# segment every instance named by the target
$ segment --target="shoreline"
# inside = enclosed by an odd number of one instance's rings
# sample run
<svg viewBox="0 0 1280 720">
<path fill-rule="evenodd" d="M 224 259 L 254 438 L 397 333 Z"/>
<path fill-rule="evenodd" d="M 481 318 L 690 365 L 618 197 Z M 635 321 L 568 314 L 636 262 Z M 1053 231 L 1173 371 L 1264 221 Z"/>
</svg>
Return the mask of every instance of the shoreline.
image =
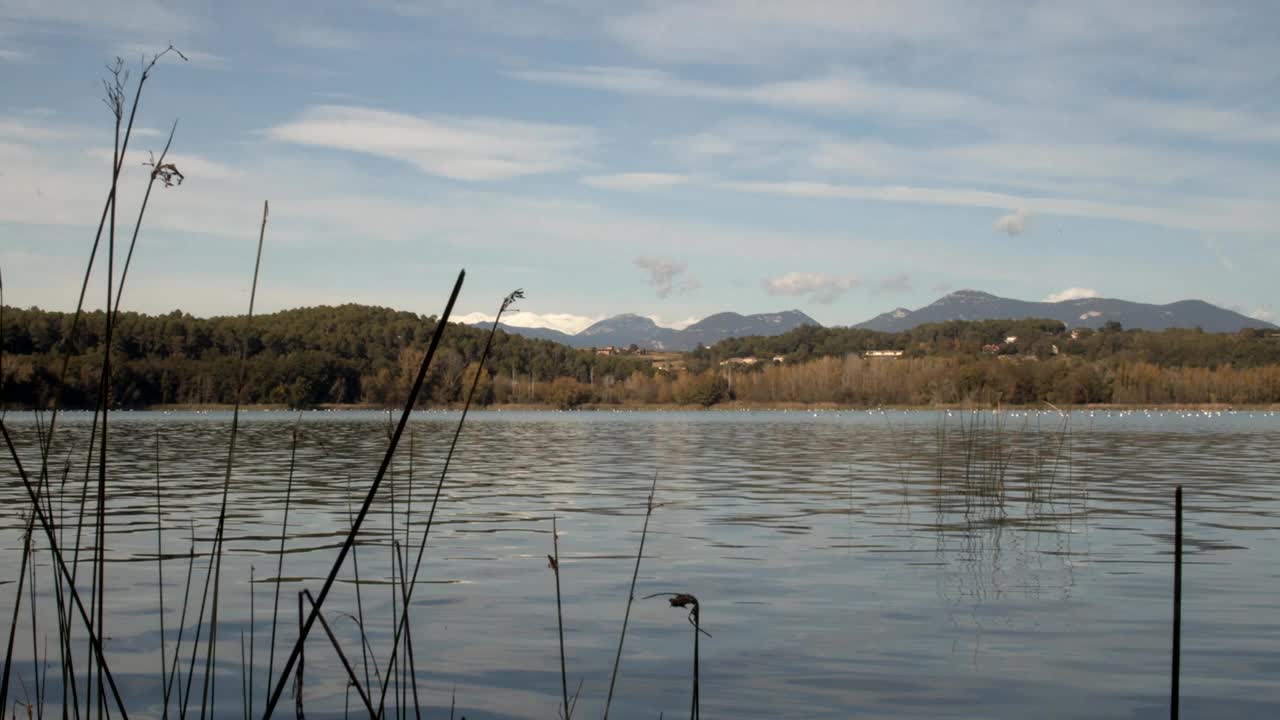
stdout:
<svg viewBox="0 0 1280 720">
<path fill-rule="evenodd" d="M 670 404 L 585 404 L 568 410 L 545 404 L 504 403 L 472 408 L 471 412 L 720 412 L 765 411 L 792 412 L 802 411 L 817 412 L 843 411 L 847 412 L 880 410 L 919 411 L 1011 410 L 1016 411 L 1137 411 L 1146 410 L 1169 411 L 1280 411 L 1280 404 L 1187 403 L 1179 404 L 1118 404 L 1114 403 L 1056 406 L 1046 403 L 1027 405 L 978 406 L 955 403 L 930 405 L 846 405 L 835 403 L 754 403 L 733 401 L 710 406 Z M 250 412 L 385 411 L 402 409 L 369 404 L 326 404 L 300 410 L 283 404 L 252 404 L 241 406 L 241 410 Z M 165 404 L 116 409 L 112 412 L 228 412 L 235 409 L 231 404 Z M 415 408 L 415 411 L 460 411 L 461 405 Z M 91 411 L 91 408 L 69 408 L 65 410 Z M 27 412 L 31 408 L 16 409 Z"/>
</svg>

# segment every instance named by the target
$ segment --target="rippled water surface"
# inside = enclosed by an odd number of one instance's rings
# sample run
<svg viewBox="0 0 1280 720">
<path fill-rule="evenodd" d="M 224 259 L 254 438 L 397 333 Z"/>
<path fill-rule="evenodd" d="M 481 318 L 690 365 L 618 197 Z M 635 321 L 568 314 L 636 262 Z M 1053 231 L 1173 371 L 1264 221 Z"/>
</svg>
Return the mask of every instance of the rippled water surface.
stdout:
<svg viewBox="0 0 1280 720">
<path fill-rule="evenodd" d="M 680 717 L 689 712 L 693 638 L 686 612 L 648 594 L 687 591 L 701 600 L 701 706 L 707 717 L 886 718 L 1168 717 L 1174 487 L 1186 486 L 1183 687 L 1184 717 L 1280 717 L 1280 414 L 1130 413 L 712 412 L 708 413 L 476 413 L 468 421 L 444 485 L 411 607 L 417 690 L 424 713 L 443 718 L 452 699 L 466 718 L 556 717 L 561 691 L 550 518 L 558 516 L 569 692 L 581 687 L 575 716 L 598 717 L 604 706 L 651 482 L 657 477 L 656 498 L 611 715 L 620 718 Z M 388 417 L 375 413 L 247 413 L 243 417 L 230 485 L 220 597 L 215 716 L 243 717 L 241 634 L 253 642 L 255 715 L 265 701 L 274 593 L 281 588 L 275 674 L 297 633 L 300 589 L 317 591 L 387 446 Z M 226 469 L 230 414 L 112 413 L 108 447 L 106 549 L 106 651 L 132 716 L 160 716 L 161 619 L 166 657 L 172 658 L 195 531 L 195 571 L 182 651 L 186 668 Z M 362 680 L 386 675 L 394 623 L 393 539 L 417 549 L 456 413 L 416 413 L 357 547 L 325 607 L 325 616 Z M 9 700 L 37 702 L 36 655 L 50 654 L 45 713 L 54 714 L 62 698 L 52 566 L 45 537 L 35 535 L 36 634 L 24 599 Z M 92 416 L 68 412 L 57 421 L 53 508 L 68 556 L 72 556 Z M 335 717 L 360 704 L 320 627 L 307 643 L 303 700 L 307 717 Z M 22 553 L 26 493 L 8 456 L 0 484 L 0 618 L 9 626 Z M 11 412 L 5 420 L 27 468 L 39 469 L 36 417 Z M 79 585 L 89 598 L 95 480 L 83 529 Z M 294 423 L 300 424 L 282 570 L 277 573 Z M 160 613 L 157 553 L 157 467 L 161 500 L 164 612 Z M 412 704 L 412 689 L 392 682 L 387 715 Z M 362 654 L 353 616 L 363 613 L 369 645 Z M 73 650 L 82 671 L 87 647 L 78 628 Z M 197 663 L 192 708 L 203 691 Z M 288 693 L 278 713 L 296 712 Z"/>
</svg>

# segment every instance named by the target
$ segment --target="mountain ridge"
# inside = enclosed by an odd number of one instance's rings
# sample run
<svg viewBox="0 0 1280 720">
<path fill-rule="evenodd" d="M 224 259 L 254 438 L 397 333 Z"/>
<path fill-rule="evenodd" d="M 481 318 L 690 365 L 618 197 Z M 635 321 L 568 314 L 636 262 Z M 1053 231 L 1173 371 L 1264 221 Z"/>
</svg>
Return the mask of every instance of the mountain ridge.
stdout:
<svg viewBox="0 0 1280 720">
<path fill-rule="evenodd" d="M 633 345 L 648 350 L 685 351 L 694 349 L 700 344 L 709 346 L 723 339 L 758 335 L 767 336 L 779 335 L 803 325 L 822 326 L 818 322 L 801 311 L 793 309 L 778 312 L 744 315 L 734 312 L 723 312 L 712 314 L 682 329 L 660 326 L 650 318 L 632 313 L 626 313 L 603 319 L 577 333 L 572 334 L 548 328 L 531 328 L 499 324 L 500 330 L 532 338 L 553 340 L 576 348 L 627 347 Z M 488 326 L 484 322 L 475 326 Z"/>
<path fill-rule="evenodd" d="M 1208 332 L 1236 332 L 1244 328 L 1280 329 L 1275 325 L 1201 300 L 1189 299 L 1161 305 L 1103 297 L 1075 298 L 1054 302 L 1021 300 L 1000 297 L 983 291 L 966 289 L 952 292 L 917 310 L 899 308 L 850 327 L 854 328 L 894 332 L 909 330 L 922 324 L 955 320 L 986 320 L 1040 318 L 1057 320 L 1070 327 L 1100 328 L 1108 322 L 1119 322 L 1123 328 L 1151 330 L 1199 327 Z"/>
</svg>

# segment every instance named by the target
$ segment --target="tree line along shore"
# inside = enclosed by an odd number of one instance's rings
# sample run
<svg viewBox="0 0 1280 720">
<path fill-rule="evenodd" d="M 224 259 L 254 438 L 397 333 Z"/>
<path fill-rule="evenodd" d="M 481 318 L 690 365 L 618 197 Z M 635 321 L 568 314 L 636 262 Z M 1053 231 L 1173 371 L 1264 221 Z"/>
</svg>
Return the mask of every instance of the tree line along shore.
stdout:
<svg viewBox="0 0 1280 720">
<path fill-rule="evenodd" d="M 1280 403 L 1280 332 L 1252 329 L 1226 335 L 1181 329 L 1153 332 L 1110 326 L 1098 330 L 1070 329 L 1052 320 L 941 322 L 898 333 L 806 326 L 778 336 L 730 339 L 680 355 L 643 353 L 637 348 L 596 351 L 499 332 L 479 381 L 476 402 L 482 406 L 518 408 L 806 407 L 1117 406 L 1267 406 Z M 199 318 L 179 312 L 160 315 L 121 313 L 113 332 L 110 389 L 113 407 L 214 407 L 234 402 L 241 348 L 248 350 L 245 404 L 281 408 L 398 406 L 408 389 L 436 320 L 386 308 L 345 305 L 289 310 L 253 318 L 231 317 Z M 93 408 L 100 390 L 105 316 L 89 312 L 73 337 L 70 313 L 5 307 L 0 387 L 6 407 L 40 407 L 49 405 L 66 356 L 68 369 L 61 391 L 61 406 Z M 425 407 L 457 407 L 477 372 L 487 329 L 451 324 L 432 366 L 421 404 Z"/>
</svg>

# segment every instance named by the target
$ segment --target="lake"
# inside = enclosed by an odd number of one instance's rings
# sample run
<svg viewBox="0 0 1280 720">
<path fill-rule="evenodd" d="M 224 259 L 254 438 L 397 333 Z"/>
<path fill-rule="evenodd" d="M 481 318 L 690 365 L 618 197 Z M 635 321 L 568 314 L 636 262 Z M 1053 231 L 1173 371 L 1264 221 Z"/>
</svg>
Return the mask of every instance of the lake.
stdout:
<svg viewBox="0 0 1280 720">
<path fill-rule="evenodd" d="M 756 412 L 472 413 L 447 476 L 411 606 L 417 690 L 424 713 L 482 718 L 554 718 L 562 696 L 554 576 L 547 563 L 557 516 L 569 693 L 581 688 L 575 716 L 599 718 L 604 707 L 651 483 L 657 474 L 656 494 L 611 713 L 616 718 L 682 717 L 689 712 L 693 633 L 687 614 L 653 593 L 693 593 L 701 601 L 700 702 L 711 718 L 1160 718 L 1168 716 L 1174 489 L 1185 485 L 1182 705 L 1185 717 L 1277 717 L 1280 700 L 1280 414 L 1265 412 Z M 241 632 L 253 638 L 255 715 L 266 698 L 273 596 L 281 588 L 275 674 L 298 630 L 299 589 L 317 590 L 387 446 L 389 415 L 371 412 L 243 413 L 230 489 L 222 576 L 214 716 L 242 717 Z M 165 603 L 165 653 L 173 656 L 194 528 L 197 557 L 182 659 L 186 666 L 226 465 L 230 413 L 121 413 L 111 413 L 107 499 L 106 650 L 132 716 L 159 717 L 161 650 L 156 523 L 157 439 Z M 386 674 L 394 624 L 393 537 L 416 548 L 458 413 L 416 412 L 357 549 L 360 585 L 350 557 L 324 613 L 360 677 Z M 38 634 L 33 651 L 29 605 L 23 603 L 10 701 L 35 701 L 34 653 L 50 652 L 46 714 L 61 704 L 51 558 L 36 534 Z M 319 625 L 307 643 L 303 697 L 307 717 L 359 716 L 360 703 Z M 92 414 L 75 412 L 59 417 L 54 509 L 68 524 L 62 544 L 72 548 Z M 0 619 L 10 622 L 21 555 L 25 493 L 7 456 L 0 493 Z M 38 468 L 37 421 L 31 413 L 10 413 L 5 420 L 28 468 Z M 282 573 L 277 567 L 294 423 L 301 424 Z M 413 717 L 412 690 L 391 684 L 387 715 Z M 363 613 L 370 648 L 363 654 L 353 616 Z M 80 582 L 88 599 L 90 551 L 84 550 Z M 92 488 L 82 547 L 92 546 Z M 82 670 L 87 644 L 79 630 L 74 647 Z M 288 692 L 276 716 L 295 713 Z M 197 665 L 192 713 L 202 691 Z"/>
</svg>

